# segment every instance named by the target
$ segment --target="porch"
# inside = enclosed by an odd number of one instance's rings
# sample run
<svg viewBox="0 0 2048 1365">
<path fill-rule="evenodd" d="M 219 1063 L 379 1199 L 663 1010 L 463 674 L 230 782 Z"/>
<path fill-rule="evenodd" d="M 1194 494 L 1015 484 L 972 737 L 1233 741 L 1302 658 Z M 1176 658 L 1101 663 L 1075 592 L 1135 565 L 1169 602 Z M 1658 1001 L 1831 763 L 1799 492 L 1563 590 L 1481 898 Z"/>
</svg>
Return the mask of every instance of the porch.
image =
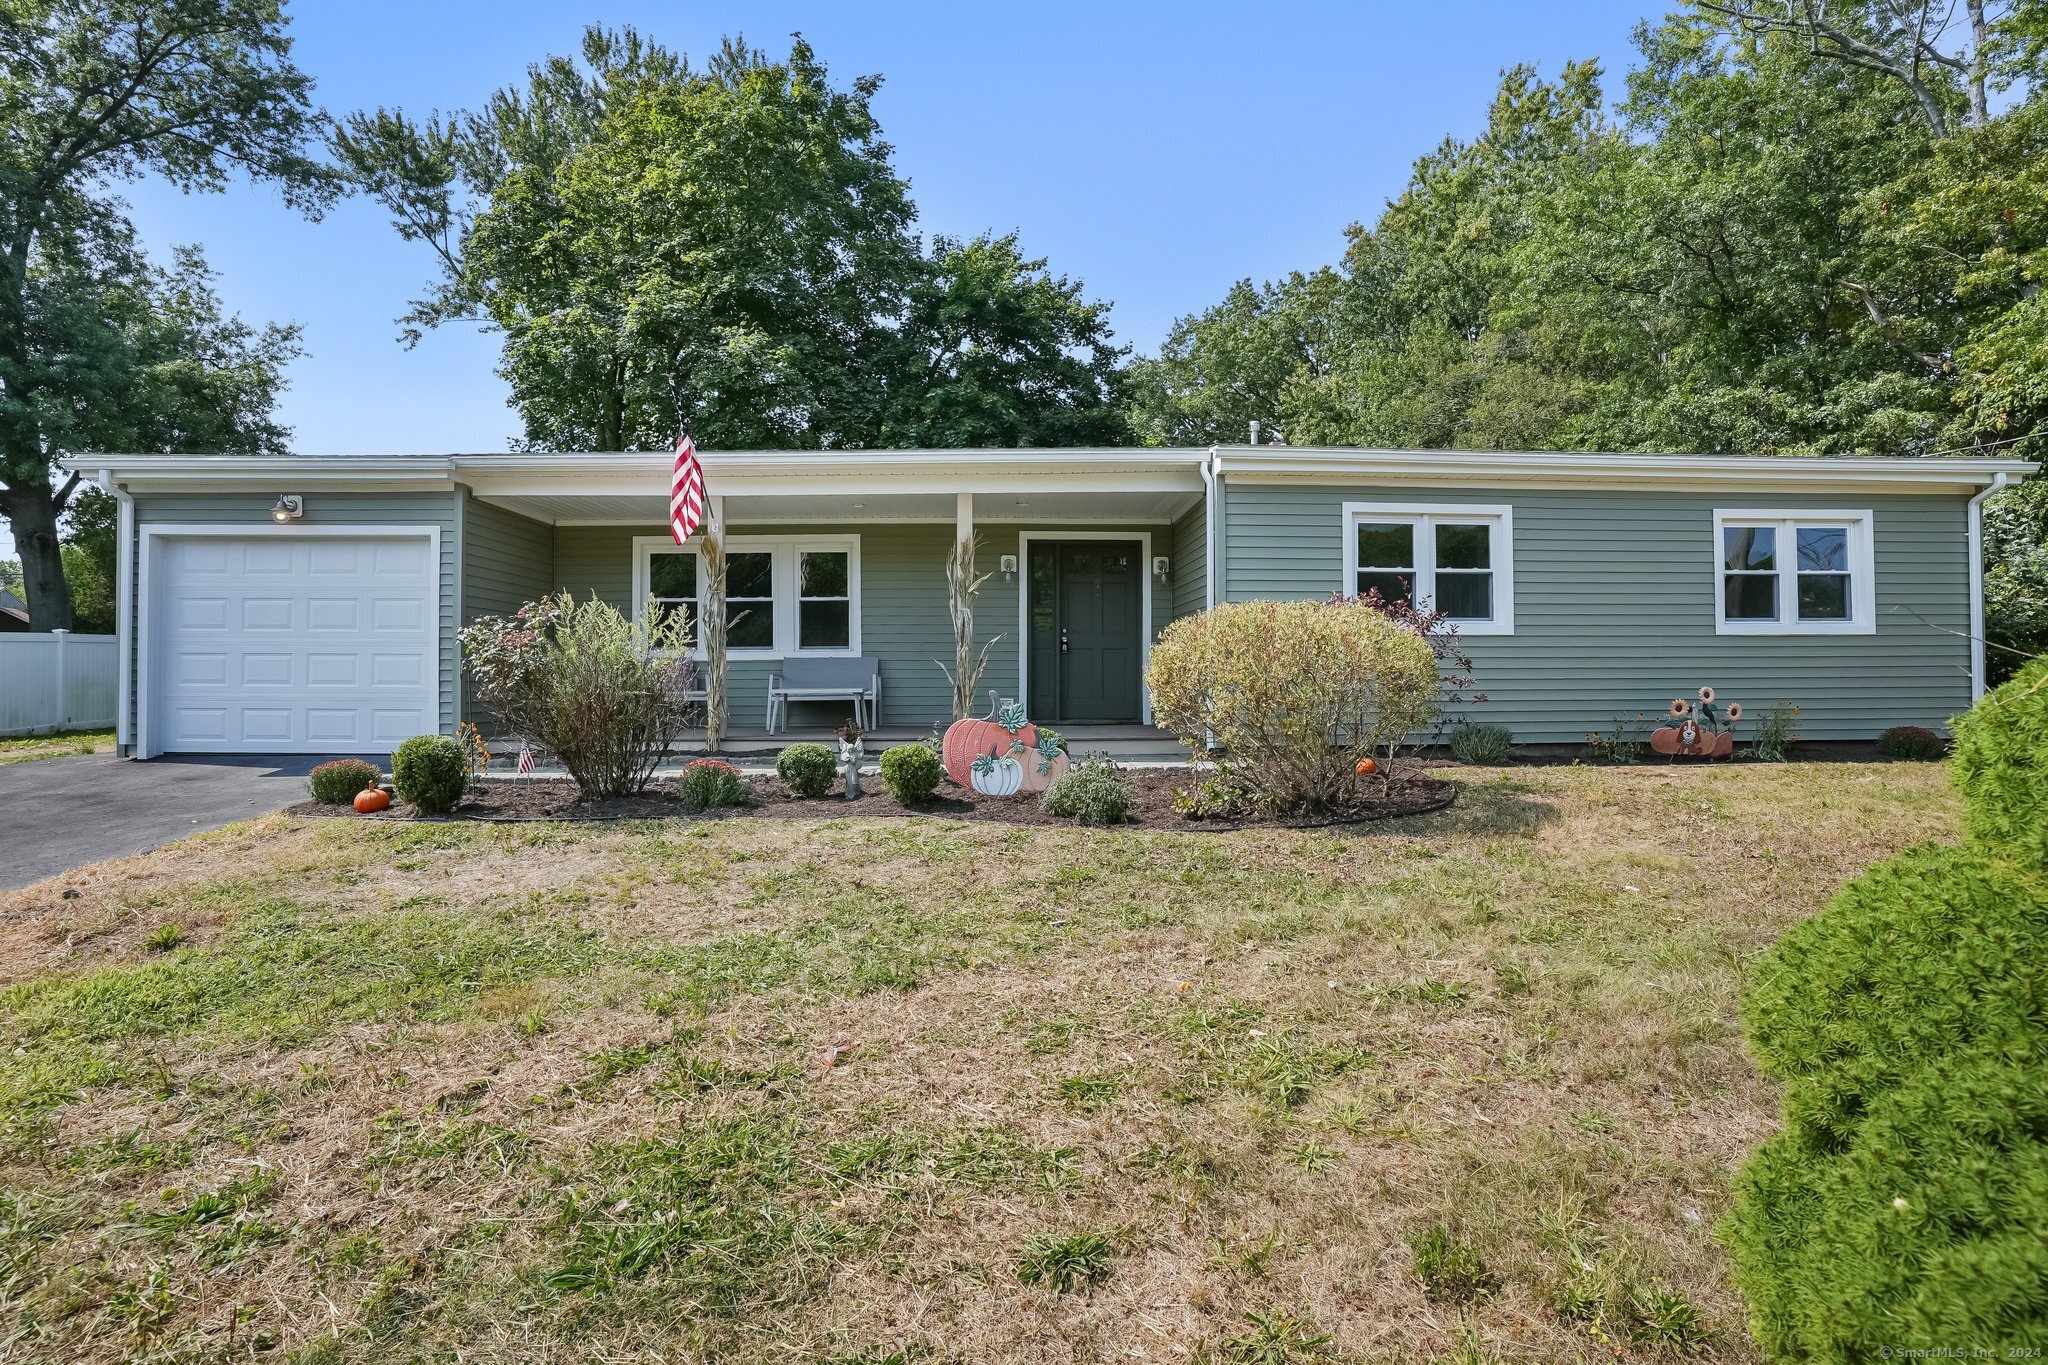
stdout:
<svg viewBox="0 0 2048 1365">
<path fill-rule="evenodd" d="M 1153 730 L 1143 679 L 1151 640 L 1174 619 L 1207 605 L 1205 506 L 1200 468 L 1184 455 L 1142 451 L 921 453 L 706 454 L 707 517 L 697 536 L 677 547 L 665 527 L 667 456 L 494 457 L 466 460 L 461 516 L 462 618 L 505 613 L 549 591 L 603 599 L 623 612 L 674 611 L 700 622 L 709 574 L 702 551 L 717 536 L 726 567 L 728 753 L 770 753 L 799 738 L 824 738 L 853 711 L 850 703 L 791 701 L 784 731 L 768 735 L 770 685 L 792 659 L 872 659 L 880 678 L 877 744 L 919 738 L 950 721 L 957 660 L 947 562 L 961 540 L 975 545 L 974 648 L 983 663 L 977 694 L 1022 700 L 1032 719 L 1132 759 L 1179 756 L 1169 737 Z"/>
</svg>

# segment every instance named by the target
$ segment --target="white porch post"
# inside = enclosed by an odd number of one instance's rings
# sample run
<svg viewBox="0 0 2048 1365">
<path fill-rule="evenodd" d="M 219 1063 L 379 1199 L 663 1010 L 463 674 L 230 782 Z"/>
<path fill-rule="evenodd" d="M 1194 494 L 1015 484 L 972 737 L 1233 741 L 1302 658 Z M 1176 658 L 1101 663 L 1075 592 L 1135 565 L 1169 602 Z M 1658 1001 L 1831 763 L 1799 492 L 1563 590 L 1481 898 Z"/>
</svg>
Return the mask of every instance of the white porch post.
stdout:
<svg viewBox="0 0 2048 1365">
<path fill-rule="evenodd" d="M 701 566 L 705 576 L 699 626 L 704 648 L 706 704 L 706 753 L 719 753 L 728 718 L 726 680 L 726 561 L 723 543 L 725 525 L 723 495 L 711 495 L 706 498 L 706 514 L 702 529 Z"/>
</svg>

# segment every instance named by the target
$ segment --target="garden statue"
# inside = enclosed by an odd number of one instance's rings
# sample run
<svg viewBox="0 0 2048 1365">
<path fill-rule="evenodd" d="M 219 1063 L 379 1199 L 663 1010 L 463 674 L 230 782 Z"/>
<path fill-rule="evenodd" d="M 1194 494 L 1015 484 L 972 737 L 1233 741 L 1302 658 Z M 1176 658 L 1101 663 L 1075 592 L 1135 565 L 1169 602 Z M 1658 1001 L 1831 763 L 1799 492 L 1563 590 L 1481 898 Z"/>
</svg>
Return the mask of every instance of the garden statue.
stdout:
<svg viewBox="0 0 2048 1365">
<path fill-rule="evenodd" d="M 864 755 L 861 730 L 855 721 L 850 720 L 839 729 L 838 765 L 844 786 L 844 800 L 856 800 L 860 793 L 860 770 Z"/>
<path fill-rule="evenodd" d="M 1070 761 L 1064 740 L 1054 731 L 1037 727 L 1028 721 L 1021 703 L 1001 701 L 991 690 L 989 716 L 955 721 L 946 731 L 941 743 L 943 765 L 949 777 L 957 784 L 992 796 L 1042 792 L 1069 768 Z"/>
<path fill-rule="evenodd" d="M 1673 700 L 1669 709 L 1671 723 L 1654 730 L 1649 738 L 1652 751 L 1670 756 L 1727 757 L 1733 754 L 1733 725 L 1743 715 L 1740 702 L 1723 703 L 1718 711 L 1715 691 L 1710 685 L 1698 689 L 1697 704 L 1682 698 Z"/>
</svg>

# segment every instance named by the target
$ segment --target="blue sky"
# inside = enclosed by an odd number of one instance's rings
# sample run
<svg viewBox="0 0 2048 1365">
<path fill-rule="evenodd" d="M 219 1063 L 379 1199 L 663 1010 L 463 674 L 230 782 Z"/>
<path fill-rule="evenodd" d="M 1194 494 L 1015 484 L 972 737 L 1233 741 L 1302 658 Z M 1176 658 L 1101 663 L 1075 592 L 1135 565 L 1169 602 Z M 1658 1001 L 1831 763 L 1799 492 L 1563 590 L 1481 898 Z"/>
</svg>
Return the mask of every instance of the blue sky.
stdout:
<svg viewBox="0 0 2048 1365">
<path fill-rule="evenodd" d="M 1336 259 L 1346 223 L 1371 219 L 1402 186 L 1412 160 L 1448 135 L 1469 136 L 1481 126 L 1500 68 L 1526 59 L 1550 75 L 1568 58 L 1599 57 L 1616 93 L 1635 24 L 1667 6 L 1606 0 L 1561 5 L 1450 0 L 1445 4 L 1129 3 L 974 5 L 927 3 L 562 4 L 558 1 L 299 0 L 290 6 L 299 59 L 330 111 L 391 104 L 412 112 L 473 107 L 545 54 L 573 51 L 585 22 L 628 24 L 695 57 L 732 31 L 775 53 L 801 30 L 841 81 L 872 72 L 887 78 L 875 107 L 919 207 L 924 234 L 1019 230 L 1023 245 L 1110 302 L 1119 338 L 1143 352 L 1155 348 L 1176 316 L 1208 305 L 1239 277 L 1268 278 Z M 424 248 L 400 242 L 375 206 L 355 200 L 308 224 L 259 187 L 194 198 L 148 182 L 125 190 L 144 240 L 162 253 L 171 243 L 202 243 L 230 306 L 249 319 L 302 323 L 308 355 L 293 367 L 282 414 L 302 452 L 501 450 L 518 428 L 494 371 L 496 338 L 451 327 L 404 351 L 393 321 L 432 273 Z"/>
</svg>

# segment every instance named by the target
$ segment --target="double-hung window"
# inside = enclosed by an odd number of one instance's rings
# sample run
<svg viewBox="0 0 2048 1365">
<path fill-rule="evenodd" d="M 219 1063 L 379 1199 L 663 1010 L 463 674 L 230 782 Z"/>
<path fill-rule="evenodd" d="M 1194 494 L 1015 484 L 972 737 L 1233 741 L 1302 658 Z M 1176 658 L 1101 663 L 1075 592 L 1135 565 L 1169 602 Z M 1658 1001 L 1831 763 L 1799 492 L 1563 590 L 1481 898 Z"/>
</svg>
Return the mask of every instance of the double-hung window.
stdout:
<svg viewBox="0 0 2048 1365">
<path fill-rule="evenodd" d="M 1713 521 L 1717 559 L 1717 632 L 1723 634 L 1782 634 L 1871 633 L 1874 629 L 1874 584 L 1870 511 L 1717 510 Z"/>
<path fill-rule="evenodd" d="M 734 657 L 782 657 L 792 655 L 859 655 L 859 623 L 860 565 L 858 537 L 726 537 L 726 647 Z M 634 567 L 635 609 L 685 613 L 695 636 L 708 577 L 698 540 L 679 547 L 666 537 L 636 537 Z"/>
<path fill-rule="evenodd" d="M 1362 597 L 1374 589 L 1389 602 L 1409 601 L 1449 617 L 1465 635 L 1513 634 L 1512 510 L 1504 505 L 1433 505 L 1352 503 L 1345 504 L 1346 593 Z"/>
</svg>

